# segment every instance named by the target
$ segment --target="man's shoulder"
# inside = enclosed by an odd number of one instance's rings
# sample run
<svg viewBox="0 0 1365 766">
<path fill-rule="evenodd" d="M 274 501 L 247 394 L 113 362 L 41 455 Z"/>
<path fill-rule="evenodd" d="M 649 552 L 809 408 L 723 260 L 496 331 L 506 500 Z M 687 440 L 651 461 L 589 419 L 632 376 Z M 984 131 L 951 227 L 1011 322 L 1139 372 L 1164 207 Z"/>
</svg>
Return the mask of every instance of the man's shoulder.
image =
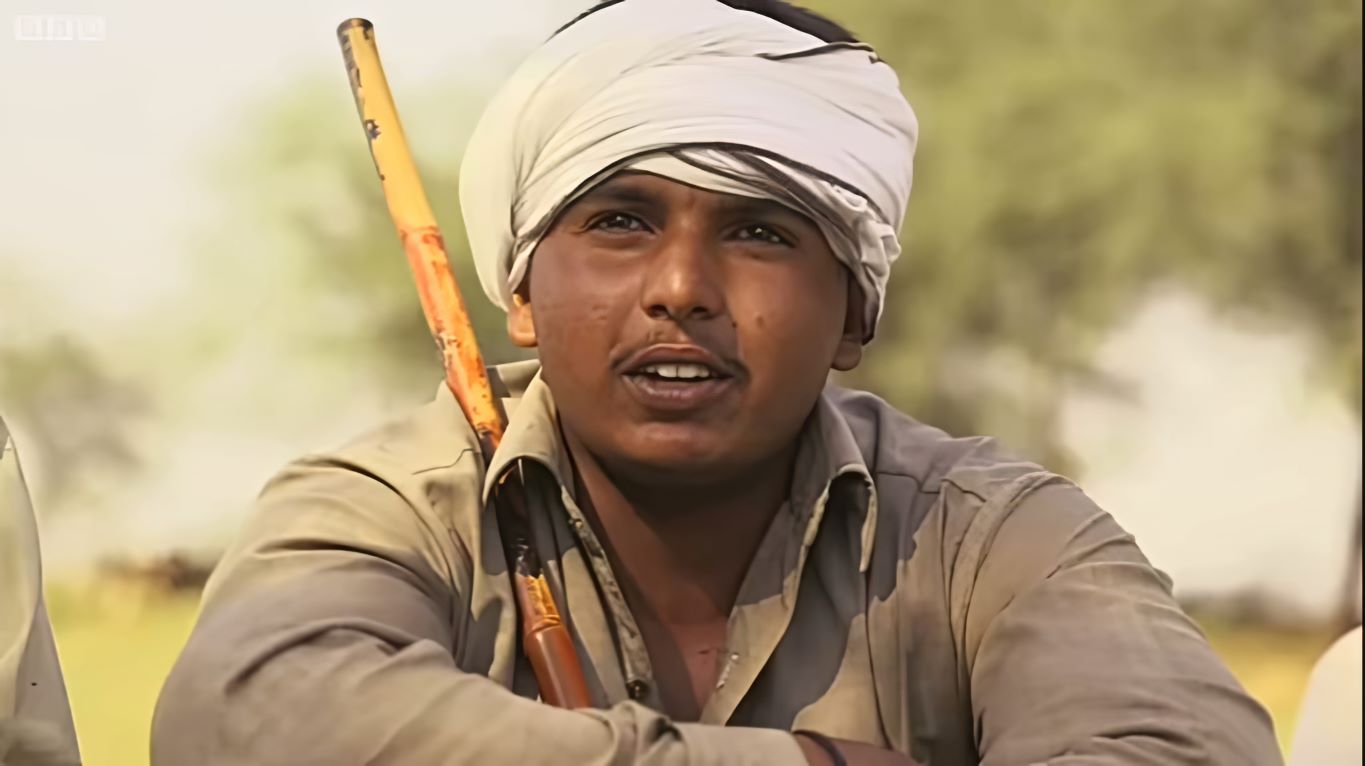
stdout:
<svg viewBox="0 0 1365 766">
<path fill-rule="evenodd" d="M 414 405 L 337 446 L 311 452 L 289 462 L 268 481 L 257 499 L 263 516 L 303 524 L 305 515 L 297 511 L 322 499 L 345 503 L 370 519 L 373 534 L 382 537 L 384 528 L 397 528 L 416 520 L 428 531 L 447 530 L 435 534 L 441 540 L 461 539 L 467 548 L 478 537 L 485 470 L 479 443 L 456 399 L 443 382 L 433 381 L 435 395 L 425 403 Z M 516 364 L 490 368 L 494 392 L 506 406 L 514 406 L 535 374 L 535 366 Z"/>
<path fill-rule="evenodd" d="M 451 467 L 467 455 L 480 456 L 471 463 L 483 467 L 478 439 L 451 391 L 442 381 L 429 401 L 412 407 L 373 427 L 335 448 L 314 457 L 337 459 L 350 464 L 357 464 L 369 471 L 382 472 L 380 479 L 405 475 L 413 476 Z M 540 366 L 534 362 L 518 362 L 490 367 L 488 371 L 494 391 L 505 407 L 517 402 Z"/>
<path fill-rule="evenodd" d="M 1106 553 L 1146 564 L 1125 531 L 1070 479 L 1014 455 L 988 436 L 959 438 L 916 421 L 867 391 L 831 390 L 831 399 L 855 435 L 877 487 L 879 514 L 887 514 L 884 543 L 906 552 L 928 551 L 920 560 L 932 570 L 965 573 L 951 576 L 954 585 L 944 593 L 952 604 L 974 603 L 978 615 L 995 614 L 1017 593 L 1041 581 L 1066 561 L 1070 551 L 1091 541 L 1123 542 Z"/>
<path fill-rule="evenodd" d="M 917 546 L 896 545 L 907 552 L 926 545 L 952 564 L 975 572 L 989 556 L 993 570 L 1012 572 L 1018 584 L 1033 580 L 1053 567 L 1079 530 L 1096 524 L 1121 534 L 1115 522 L 1070 479 L 1015 455 L 991 437 L 953 437 L 943 431 L 916 421 L 870 393 L 843 389 L 830 392 L 830 398 L 854 434 L 877 488 L 879 511 L 893 540 L 916 538 Z"/>
<path fill-rule="evenodd" d="M 879 483 L 885 479 L 909 479 L 918 493 L 936 495 L 949 486 L 984 500 L 998 495 L 1024 477 L 1046 471 L 1042 466 L 1014 455 L 996 439 L 986 436 L 955 437 L 938 428 L 918 421 L 869 391 L 832 387 L 827 392 L 829 400 L 843 417 L 853 434 L 869 471 Z"/>
<path fill-rule="evenodd" d="M 332 460 L 354 465 L 385 478 L 418 474 L 452 465 L 468 452 L 478 450 L 478 442 L 453 397 L 443 384 L 432 399 L 422 404 L 410 407 L 390 418 L 365 430 L 342 444 L 304 459 L 311 460 Z"/>
</svg>

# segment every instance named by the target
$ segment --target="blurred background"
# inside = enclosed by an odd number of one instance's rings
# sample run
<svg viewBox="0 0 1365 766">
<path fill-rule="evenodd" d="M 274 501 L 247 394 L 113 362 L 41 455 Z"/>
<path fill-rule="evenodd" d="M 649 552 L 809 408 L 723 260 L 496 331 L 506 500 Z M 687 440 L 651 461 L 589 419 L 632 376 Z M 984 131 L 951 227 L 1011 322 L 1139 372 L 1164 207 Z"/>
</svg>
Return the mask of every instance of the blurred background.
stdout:
<svg viewBox="0 0 1365 766">
<path fill-rule="evenodd" d="M 1076 478 L 1135 535 L 1248 688 L 1270 708 L 1287 743 L 1310 665 L 1333 638 L 1359 619 L 1361 512 L 1361 6 L 1358 0 L 1231 0 L 1124 2 L 1117 0 L 808 0 L 873 44 L 896 69 L 922 123 L 915 189 L 886 319 L 865 363 L 847 382 L 873 390 L 916 417 L 959 434 L 988 433 Z M 0 401 L 35 489 L 51 610 L 85 756 L 90 764 L 143 764 L 155 693 L 194 620 L 199 585 L 265 479 L 291 457 L 330 446 L 433 395 L 441 376 L 355 115 L 333 29 L 349 15 L 373 19 L 392 86 L 490 359 L 513 359 L 499 315 L 478 292 L 464 245 L 455 184 L 462 148 L 483 103 L 521 57 L 589 0 L 383 2 L 305 0 L 196 5 L 160 0 L 14 0 L 0 42 L 0 145 L 8 149 L 0 180 Z"/>
</svg>

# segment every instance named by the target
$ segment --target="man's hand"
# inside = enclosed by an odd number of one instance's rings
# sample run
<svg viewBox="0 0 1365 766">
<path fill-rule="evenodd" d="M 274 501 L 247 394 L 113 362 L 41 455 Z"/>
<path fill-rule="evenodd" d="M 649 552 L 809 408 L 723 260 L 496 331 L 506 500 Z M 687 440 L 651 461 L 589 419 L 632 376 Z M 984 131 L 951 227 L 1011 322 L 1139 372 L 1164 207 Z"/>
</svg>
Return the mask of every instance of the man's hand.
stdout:
<svg viewBox="0 0 1365 766">
<path fill-rule="evenodd" d="M 918 762 L 909 757 L 893 751 L 880 748 L 864 743 L 848 740 L 829 738 L 839 752 L 848 766 L 921 766 Z M 795 737 L 807 761 L 810 766 L 837 766 L 832 756 L 819 744 L 813 739 L 803 734 L 796 734 Z"/>
</svg>

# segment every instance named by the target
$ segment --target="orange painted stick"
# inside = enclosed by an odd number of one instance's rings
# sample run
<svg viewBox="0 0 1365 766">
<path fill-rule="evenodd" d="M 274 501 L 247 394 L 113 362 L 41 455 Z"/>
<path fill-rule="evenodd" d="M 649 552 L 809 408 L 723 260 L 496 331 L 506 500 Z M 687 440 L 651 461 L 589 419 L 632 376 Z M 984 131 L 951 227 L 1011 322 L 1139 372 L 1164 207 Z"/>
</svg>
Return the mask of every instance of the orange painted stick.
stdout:
<svg viewBox="0 0 1365 766">
<path fill-rule="evenodd" d="M 449 266 L 444 241 L 421 184 L 378 55 L 372 24 L 365 19 L 348 19 L 337 30 L 351 87 L 392 218 L 416 282 L 424 314 L 442 357 L 447 384 L 477 434 L 486 462 L 491 459 L 504 434 L 505 420 L 492 389 L 465 304 Z M 554 603 L 538 558 L 530 545 L 524 499 L 519 482 L 513 479 L 502 482 L 495 497 L 521 620 L 523 648 L 535 672 L 543 700 L 554 706 L 571 708 L 590 707 L 592 703 L 573 643 Z"/>
<path fill-rule="evenodd" d="M 379 58 L 371 24 L 364 19 L 350 19 L 337 28 L 351 85 L 388 207 L 416 281 L 425 317 L 442 356 L 447 383 L 461 405 L 487 451 L 497 446 L 502 434 L 502 420 L 478 347 L 467 309 L 449 267 L 444 241 L 418 176 Z"/>
</svg>

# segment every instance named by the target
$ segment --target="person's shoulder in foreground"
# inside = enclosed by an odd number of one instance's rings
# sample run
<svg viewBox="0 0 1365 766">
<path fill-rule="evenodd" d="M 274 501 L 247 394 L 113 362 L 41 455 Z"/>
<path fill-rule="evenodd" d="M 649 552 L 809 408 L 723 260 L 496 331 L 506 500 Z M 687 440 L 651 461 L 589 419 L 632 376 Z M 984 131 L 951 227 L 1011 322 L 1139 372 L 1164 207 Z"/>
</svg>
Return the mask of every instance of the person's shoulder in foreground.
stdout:
<svg viewBox="0 0 1365 766">
<path fill-rule="evenodd" d="M 910 188 L 917 124 L 890 68 L 836 23 L 776 0 L 615 0 L 581 15 L 534 52 L 485 112 L 465 154 L 461 197 L 472 251 L 487 295 L 508 313 L 508 334 L 539 360 L 493 370 L 511 421 L 488 466 L 451 393 L 337 451 L 297 461 L 274 478 L 209 584 L 201 617 L 161 696 L 153 726 L 154 763 L 252 763 L 1027 764 L 1278 764 L 1271 721 L 1230 675 L 1129 536 L 1067 479 L 1006 455 L 989 439 L 955 439 L 900 414 L 872 395 L 827 386 L 829 371 L 855 368 L 878 323 Z M 584 671 L 592 708 L 568 711 L 537 703 L 537 677 L 522 651 L 502 529 L 489 497 L 507 481 L 523 488 L 530 535 Z"/>
<path fill-rule="evenodd" d="M 4 417 L 0 417 L 0 644 L 0 763 L 9 766 L 69 766 L 80 763 L 79 749 L 53 633 L 43 597 L 38 529 L 27 485 Z"/>
<path fill-rule="evenodd" d="M 1290 766 L 1315 766 L 1319 764 L 1352 764 L 1361 762 L 1365 750 L 1362 746 L 1362 628 L 1358 625 L 1333 643 L 1315 664 L 1300 707 L 1289 760 Z"/>
</svg>

